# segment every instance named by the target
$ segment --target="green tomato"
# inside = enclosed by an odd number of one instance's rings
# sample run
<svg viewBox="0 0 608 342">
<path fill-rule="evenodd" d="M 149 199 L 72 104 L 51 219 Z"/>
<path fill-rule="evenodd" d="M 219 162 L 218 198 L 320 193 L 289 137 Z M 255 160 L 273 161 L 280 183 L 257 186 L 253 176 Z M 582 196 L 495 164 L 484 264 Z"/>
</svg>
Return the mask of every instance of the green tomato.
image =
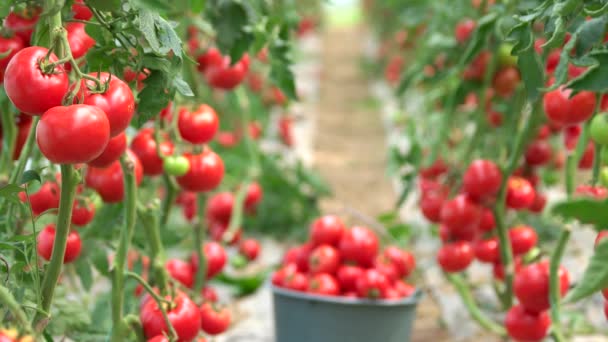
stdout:
<svg viewBox="0 0 608 342">
<path fill-rule="evenodd" d="M 183 156 L 172 156 L 164 158 L 163 165 L 164 170 L 168 175 L 177 176 L 181 176 L 187 173 L 190 167 L 189 162 L 187 158 Z"/>
<path fill-rule="evenodd" d="M 608 187 L 608 166 L 603 166 L 600 172 L 600 182 L 604 187 Z"/>
<path fill-rule="evenodd" d="M 498 53 L 498 60 L 500 65 L 503 66 L 516 66 L 517 62 L 517 56 L 510 55 L 513 48 L 513 45 L 505 43 L 504 43 L 499 46 Z"/>
<path fill-rule="evenodd" d="M 592 140 L 597 143 L 601 145 L 608 145 L 608 114 L 604 113 L 598 113 L 592 120 L 590 126 L 589 132 Z"/>
<path fill-rule="evenodd" d="M 241 269 L 245 267 L 248 263 L 248 259 L 244 256 L 241 254 L 237 254 L 233 256 L 230 261 L 231 265 L 236 269 Z"/>
</svg>

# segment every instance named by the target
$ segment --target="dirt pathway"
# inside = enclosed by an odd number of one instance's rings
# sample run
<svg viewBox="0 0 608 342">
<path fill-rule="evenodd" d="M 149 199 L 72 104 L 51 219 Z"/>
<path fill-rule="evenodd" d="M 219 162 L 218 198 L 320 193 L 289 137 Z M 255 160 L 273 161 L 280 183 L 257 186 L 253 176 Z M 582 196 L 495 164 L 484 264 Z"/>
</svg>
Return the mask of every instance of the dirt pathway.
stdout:
<svg viewBox="0 0 608 342">
<path fill-rule="evenodd" d="M 364 32 L 357 28 L 329 28 L 323 38 L 323 75 L 321 85 L 321 95 L 316 122 L 317 131 L 315 141 L 315 163 L 318 170 L 334 189 L 334 197 L 323 203 L 324 212 L 340 212 L 347 206 L 373 217 L 392 208 L 396 196 L 390 180 L 386 174 L 386 156 L 385 133 L 379 113 L 363 106 L 363 102 L 369 95 L 369 88 L 359 64 Z M 439 327 L 439 312 L 437 306 L 426 296 L 420 305 L 412 341 L 448 341 L 445 332 Z"/>
</svg>

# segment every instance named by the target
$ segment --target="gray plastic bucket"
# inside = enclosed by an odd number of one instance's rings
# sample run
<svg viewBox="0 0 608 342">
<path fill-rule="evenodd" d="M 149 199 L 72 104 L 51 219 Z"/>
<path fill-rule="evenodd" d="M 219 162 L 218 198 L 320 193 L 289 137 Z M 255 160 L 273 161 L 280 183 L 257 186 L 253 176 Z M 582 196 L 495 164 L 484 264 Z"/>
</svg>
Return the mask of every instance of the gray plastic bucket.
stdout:
<svg viewBox="0 0 608 342">
<path fill-rule="evenodd" d="M 271 285 L 273 294 L 275 329 L 276 342 L 409 342 L 417 305 L 421 296 L 421 292 L 417 290 L 413 296 L 400 300 L 382 301 L 313 295 L 279 288 Z"/>
</svg>

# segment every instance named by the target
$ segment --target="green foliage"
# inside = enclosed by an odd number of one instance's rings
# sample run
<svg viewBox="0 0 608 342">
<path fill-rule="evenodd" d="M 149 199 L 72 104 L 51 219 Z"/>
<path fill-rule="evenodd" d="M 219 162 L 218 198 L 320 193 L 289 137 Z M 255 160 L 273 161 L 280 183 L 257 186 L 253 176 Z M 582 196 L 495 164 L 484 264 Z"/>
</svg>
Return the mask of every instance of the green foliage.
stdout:
<svg viewBox="0 0 608 342">
<path fill-rule="evenodd" d="M 584 273 L 582 278 L 572 290 L 568 294 L 565 300 L 569 302 L 574 302 L 589 296 L 602 290 L 608 287 L 608 268 L 605 261 L 608 259 L 608 241 L 602 240 L 597 246 L 588 266 Z"/>
<path fill-rule="evenodd" d="M 592 224 L 599 231 L 608 225 L 608 202 L 604 201 L 599 201 L 587 198 L 581 198 L 558 203 L 552 207 L 552 213 L 565 219 L 575 219 L 586 224 Z"/>
</svg>

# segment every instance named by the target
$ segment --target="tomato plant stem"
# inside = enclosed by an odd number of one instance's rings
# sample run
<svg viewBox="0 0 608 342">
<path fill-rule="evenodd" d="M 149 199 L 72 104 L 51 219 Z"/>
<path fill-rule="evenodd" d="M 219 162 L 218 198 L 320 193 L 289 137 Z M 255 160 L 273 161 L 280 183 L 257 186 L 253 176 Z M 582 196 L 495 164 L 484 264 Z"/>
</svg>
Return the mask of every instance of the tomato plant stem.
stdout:
<svg viewBox="0 0 608 342">
<path fill-rule="evenodd" d="M 16 168 L 13 170 L 9 179 L 9 183 L 17 183 L 23 174 L 27 161 L 29 158 L 33 149 L 36 133 L 35 135 L 37 125 L 41 117 L 38 116 L 33 119 L 32 125 L 28 133 L 28 136 L 20 155 L 17 164 Z"/>
<path fill-rule="evenodd" d="M 170 211 L 177 196 L 177 187 L 174 183 L 172 179 L 167 174 L 163 174 L 163 182 L 165 186 L 167 193 L 162 202 L 161 217 L 160 222 L 161 226 L 165 227 L 168 221 Z"/>
<path fill-rule="evenodd" d="M 13 316 L 18 323 L 20 328 L 26 332 L 32 332 L 32 328 L 26 314 L 22 309 L 20 305 L 7 288 L 0 284 L 0 303 L 11 312 Z"/>
<path fill-rule="evenodd" d="M 153 204 L 145 208 L 138 210 L 138 214 L 140 218 L 147 237 L 150 249 L 150 263 L 151 263 L 155 281 L 160 288 L 162 293 L 166 293 L 168 286 L 168 276 L 164 267 L 165 260 L 164 249 L 160 234 L 160 230 L 158 217 L 156 213 L 158 208 Z"/>
<path fill-rule="evenodd" d="M 7 104 L 0 109 L 0 122 L 2 126 L 3 140 L 3 146 L 4 150 L 1 157 L 0 172 L 7 175 L 12 161 L 12 157 L 14 153 L 15 143 L 17 135 L 17 128 L 15 124 L 15 120 L 14 116 L 8 109 L 8 100 L 6 96 L 3 104 Z"/>
<path fill-rule="evenodd" d="M 557 245 L 552 254 L 550 260 L 550 288 L 549 297 L 551 306 L 550 311 L 552 323 L 552 330 L 556 341 L 560 342 L 565 340 L 561 333 L 560 312 L 560 302 L 561 296 L 559 274 L 559 270 L 562 256 L 563 256 L 565 248 L 571 234 L 570 226 L 566 226 L 560 234 Z"/>
<path fill-rule="evenodd" d="M 204 245 L 205 211 L 206 197 L 204 193 L 197 193 L 197 199 L 198 221 L 194 228 L 194 238 L 195 236 L 194 246 L 198 262 L 198 268 L 195 275 L 194 291 L 196 295 L 200 294 L 205 282 L 207 271 L 207 263 L 206 258 L 203 252 Z"/>
<path fill-rule="evenodd" d="M 235 195 L 234 204 L 230 219 L 229 225 L 222 237 L 222 241 L 229 243 L 233 240 L 239 229 L 242 223 L 243 211 L 244 203 L 248 188 L 250 184 L 249 179 L 246 179 L 240 186 Z"/>
<path fill-rule="evenodd" d="M 593 165 L 592 174 L 591 184 L 594 186 L 596 185 L 599 179 L 600 170 L 602 162 L 601 153 L 602 155 L 603 145 L 595 143 L 594 142 L 595 150 Z"/>
<path fill-rule="evenodd" d="M 129 277 L 134 279 L 140 283 L 156 303 L 158 307 L 161 312 L 166 325 L 168 327 L 170 336 L 172 341 L 176 341 L 178 336 L 171 322 L 168 317 L 166 310 L 165 305 L 170 305 L 171 303 L 157 294 L 154 290 L 145 280 L 135 273 L 131 272 L 124 273 Z"/>
<path fill-rule="evenodd" d="M 506 210 L 505 206 L 507 186 L 509 177 L 514 171 L 523 153 L 524 147 L 527 141 L 538 124 L 539 118 L 538 113 L 542 104 L 540 99 L 533 107 L 528 116 L 523 115 L 524 124 L 523 128 L 518 131 L 516 135 L 507 165 L 503 169 L 503 176 L 501 185 L 495 205 L 494 212 L 500 247 L 501 259 L 504 265 L 505 277 L 505 293 L 503 297 L 505 306 L 508 310 L 512 303 L 514 266 L 513 263 L 513 255 L 508 234 L 508 229 L 504 221 Z"/>
<path fill-rule="evenodd" d="M 125 221 L 120 233 L 119 243 L 114 260 L 112 279 L 112 319 L 113 325 L 111 337 L 111 341 L 116 342 L 124 340 L 124 325 L 123 318 L 124 288 L 124 271 L 127 260 L 127 256 L 135 226 L 137 189 L 133 163 L 125 153 L 123 156 L 121 162 L 124 177 L 125 207 Z"/>
<path fill-rule="evenodd" d="M 72 208 L 75 196 L 76 186 L 79 182 L 79 178 L 72 165 L 61 164 L 61 175 L 62 183 L 60 195 L 60 201 L 57 219 L 55 237 L 50 262 L 47 268 L 41 285 L 42 293 L 42 305 L 41 310 L 49 313 L 56 285 L 62 268 L 66 247 L 72 213 Z M 44 317 L 39 312 L 35 318 L 34 322 L 38 331 L 42 330 L 46 324 L 49 317 Z"/>
<path fill-rule="evenodd" d="M 447 278 L 454 287 L 455 287 L 463 301 L 471 317 L 481 325 L 485 329 L 501 336 L 506 336 L 506 332 L 504 328 L 487 317 L 480 309 L 477 305 L 469 289 L 461 276 L 453 274 L 446 274 Z"/>
<path fill-rule="evenodd" d="M 143 328 L 141 323 L 139 317 L 133 314 L 130 314 L 125 317 L 124 321 L 126 326 L 127 326 L 131 329 L 130 330 L 134 332 L 136 336 L 137 342 L 145 342 L 146 340 L 145 336 L 143 332 Z"/>
</svg>

